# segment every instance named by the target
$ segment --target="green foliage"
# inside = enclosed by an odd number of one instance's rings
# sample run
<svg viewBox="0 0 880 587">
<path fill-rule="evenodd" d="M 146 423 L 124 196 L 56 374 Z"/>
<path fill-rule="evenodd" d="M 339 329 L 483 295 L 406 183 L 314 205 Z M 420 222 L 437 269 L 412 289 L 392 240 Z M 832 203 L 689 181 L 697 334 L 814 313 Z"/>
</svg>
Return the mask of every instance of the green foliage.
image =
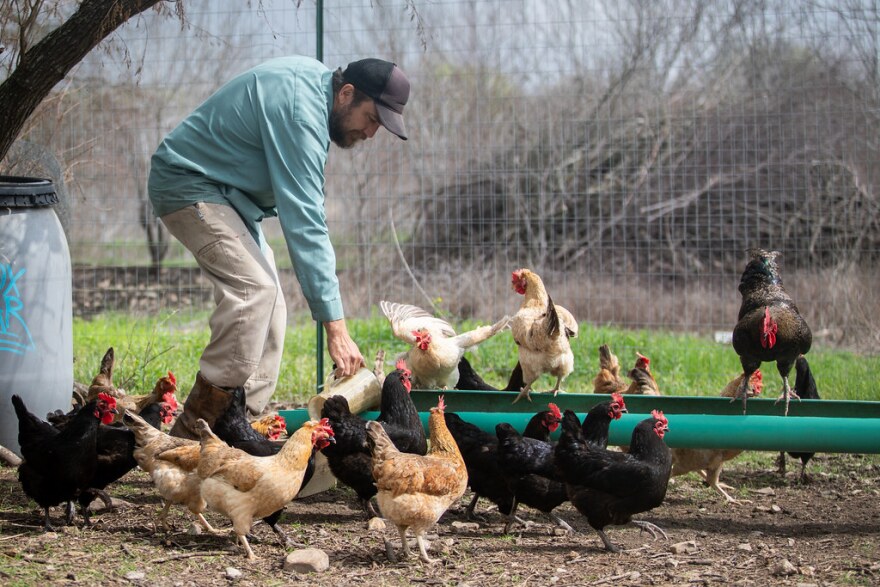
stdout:
<svg viewBox="0 0 880 587">
<path fill-rule="evenodd" d="M 86 384 L 91 381 L 107 348 L 113 345 L 116 355 L 115 383 L 131 393 L 142 393 L 151 389 L 156 380 L 170 370 L 178 377 L 181 395 L 187 394 L 198 369 L 199 355 L 209 339 L 208 314 L 166 313 L 158 316 L 140 317 L 108 313 L 88 320 L 76 318 L 74 324 L 75 380 Z M 598 367 L 598 347 L 605 342 L 619 358 L 622 375 L 634 365 L 637 350 L 651 359 L 651 368 L 664 395 L 714 396 L 741 371 L 738 358 L 730 345 L 716 343 L 707 336 L 646 330 L 629 330 L 582 324 L 579 337 L 573 340 L 576 369 L 563 385 L 566 391 L 589 393 Z M 876 383 L 880 378 L 880 358 L 815 346 L 808 356 L 821 396 L 826 399 L 879 400 Z M 305 402 L 316 390 L 316 327 L 307 322 L 287 329 L 284 358 L 275 399 L 284 402 Z M 489 384 L 503 387 L 516 361 L 516 350 L 509 333 L 505 331 L 482 344 L 468 355 L 475 368 Z M 349 328 L 372 370 L 375 353 L 381 348 L 386 352 L 385 371 L 389 370 L 395 356 L 406 349 L 405 345 L 391 336 L 387 320 L 379 315 L 365 320 L 350 320 Z M 773 364 L 763 365 L 766 397 L 774 397 L 781 388 L 781 381 Z M 536 384 L 535 389 L 549 389 L 555 381 L 544 375 Z M 331 361 L 324 351 L 324 373 L 331 369 Z M 468 321 L 457 326 L 462 330 L 476 326 L 477 322 Z M 793 371 L 789 382 L 795 384 Z"/>
</svg>

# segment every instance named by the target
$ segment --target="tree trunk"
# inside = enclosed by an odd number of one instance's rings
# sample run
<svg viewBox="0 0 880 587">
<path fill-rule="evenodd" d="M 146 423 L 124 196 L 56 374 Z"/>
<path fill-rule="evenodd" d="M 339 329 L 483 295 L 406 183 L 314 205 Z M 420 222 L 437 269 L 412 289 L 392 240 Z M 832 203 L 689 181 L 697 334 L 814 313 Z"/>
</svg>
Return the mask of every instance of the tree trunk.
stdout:
<svg viewBox="0 0 880 587">
<path fill-rule="evenodd" d="M 9 77 L 0 86 L 0 112 L 4 113 L 0 131 L 0 161 L 4 158 L 26 122 L 42 101 L 79 61 L 106 37 L 130 18 L 159 3 L 162 0 L 82 0 L 78 10 L 69 19 L 22 55 L 21 61 Z"/>
</svg>

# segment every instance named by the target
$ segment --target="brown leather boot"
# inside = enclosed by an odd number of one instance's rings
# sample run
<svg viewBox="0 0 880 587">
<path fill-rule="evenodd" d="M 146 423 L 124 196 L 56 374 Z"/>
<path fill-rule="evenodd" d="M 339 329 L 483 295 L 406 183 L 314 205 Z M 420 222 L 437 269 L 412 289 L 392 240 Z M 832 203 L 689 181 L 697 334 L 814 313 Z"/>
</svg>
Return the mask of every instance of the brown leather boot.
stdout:
<svg viewBox="0 0 880 587">
<path fill-rule="evenodd" d="M 195 429 L 195 422 L 200 418 L 205 420 L 209 426 L 213 427 L 218 417 L 224 413 L 232 401 L 232 394 L 225 389 L 212 384 L 198 372 L 192 389 L 184 402 L 183 411 L 178 417 L 168 434 L 177 437 L 198 440 L 199 436 Z"/>
</svg>

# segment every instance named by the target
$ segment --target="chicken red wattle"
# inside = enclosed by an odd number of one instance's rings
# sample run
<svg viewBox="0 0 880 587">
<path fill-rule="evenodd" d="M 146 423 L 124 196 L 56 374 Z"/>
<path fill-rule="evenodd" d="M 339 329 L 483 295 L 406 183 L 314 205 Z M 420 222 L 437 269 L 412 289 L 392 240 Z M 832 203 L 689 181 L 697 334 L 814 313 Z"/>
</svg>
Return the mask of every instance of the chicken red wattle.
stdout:
<svg viewBox="0 0 880 587">
<path fill-rule="evenodd" d="M 335 434 L 329 422 L 329 419 L 325 417 L 320 420 L 312 433 L 312 443 L 319 451 L 335 442 L 334 437 Z"/>
<path fill-rule="evenodd" d="M 411 370 L 407 368 L 406 361 L 402 358 L 397 361 L 395 368 L 400 371 L 399 379 L 402 385 L 403 385 L 407 392 L 411 392 L 412 386 L 412 374 Z"/>
<path fill-rule="evenodd" d="M 778 323 L 771 317 L 769 307 L 764 307 L 764 317 L 761 332 L 761 346 L 765 349 L 771 349 L 775 346 L 778 329 Z"/>
<path fill-rule="evenodd" d="M 556 431 L 560 424 L 562 417 L 562 413 L 556 404 L 552 403 L 548 403 L 548 408 L 549 408 L 544 417 L 544 424 L 551 433 Z"/>
<path fill-rule="evenodd" d="M 413 336 L 415 337 L 416 343 L 415 343 L 418 348 L 423 351 L 426 351 L 430 345 L 432 337 L 427 331 L 423 330 L 417 330 L 412 332 Z"/>
<path fill-rule="evenodd" d="M 99 418 L 102 424 L 109 424 L 113 422 L 115 414 L 117 413 L 116 406 L 116 399 L 108 394 L 102 392 L 98 394 L 98 402 L 95 409 L 95 417 Z"/>
<path fill-rule="evenodd" d="M 656 421 L 654 425 L 654 430 L 660 439 L 663 439 L 665 434 L 668 430 L 668 420 L 664 415 L 662 411 L 656 410 L 652 410 L 651 414 Z"/>
<path fill-rule="evenodd" d="M 514 289 L 518 294 L 523 295 L 526 293 L 527 287 L 527 281 L 523 275 L 521 269 L 516 271 L 512 272 L 512 284 Z"/>
<path fill-rule="evenodd" d="M 623 397 L 620 393 L 616 392 L 611 395 L 611 402 L 609 408 L 608 416 L 614 420 L 617 420 L 621 418 L 623 413 L 627 411 Z"/>
</svg>

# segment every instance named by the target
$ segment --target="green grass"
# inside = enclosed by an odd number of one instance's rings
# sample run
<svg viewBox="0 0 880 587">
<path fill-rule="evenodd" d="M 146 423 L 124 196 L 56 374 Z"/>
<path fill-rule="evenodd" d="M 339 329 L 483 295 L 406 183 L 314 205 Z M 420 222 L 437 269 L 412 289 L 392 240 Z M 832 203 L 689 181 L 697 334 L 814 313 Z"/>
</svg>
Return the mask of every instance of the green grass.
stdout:
<svg viewBox="0 0 880 587">
<path fill-rule="evenodd" d="M 207 313 L 163 313 L 149 317 L 120 314 L 104 314 L 88 319 L 75 318 L 73 330 L 76 381 L 88 384 L 95 374 L 107 348 L 113 346 L 116 354 L 115 383 L 134 394 L 148 391 L 157 379 L 171 369 L 178 378 L 181 391 L 187 393 L 198 369 L 198 359 L 209 338 Z M 740 370 L 738 357 L 729 345 L 716 343 L 709 335 L 670 333 L 646 330 L 629 330 L 582 324 L 579 338 L 574 340 L 575 370 L 562 387 L 571 392 L 592 392 L 592 380 L 598 369 L 598 346 L 608 342 L 624 369 L 631 368 L 637 350 L 650 358 L 652 370 L 664 395 L 715 396 Z M 877 383 L 880 378 L 880 357 L 860 355 L 815 344 L 808 356 L 821 396 L 826 399 L 855 400 L 880 400 Z M 316 381 L 315 325 L 307 321 L 288 329 L 276 400 L 304 402 L 314 393 Z M 508 330 L 487 341 L 468 355 L 476 370 L 491 384 L 503 386 L 516 360 L 516 349 Z M 386 351 L 386 362 L 390 367 L 396 354 L 405 350 L 405 346 L 391 336 L 389 325 L 384 317 L 375 316 L 369 319 L 349 320 L 349 329 L 371 368 L 376 353 L 380 348 Z M 782 386 L 774 365 L 764 364 L 765 395 L 772 398 Z M 549 389 L 554 383 L 548 375 L 537 381 L 536 389 Z M 458 324 L 460 332 L 476 325 L 476 321 Z M 324 352 L 325 373 L 332 363 Z"/>
</svg>

